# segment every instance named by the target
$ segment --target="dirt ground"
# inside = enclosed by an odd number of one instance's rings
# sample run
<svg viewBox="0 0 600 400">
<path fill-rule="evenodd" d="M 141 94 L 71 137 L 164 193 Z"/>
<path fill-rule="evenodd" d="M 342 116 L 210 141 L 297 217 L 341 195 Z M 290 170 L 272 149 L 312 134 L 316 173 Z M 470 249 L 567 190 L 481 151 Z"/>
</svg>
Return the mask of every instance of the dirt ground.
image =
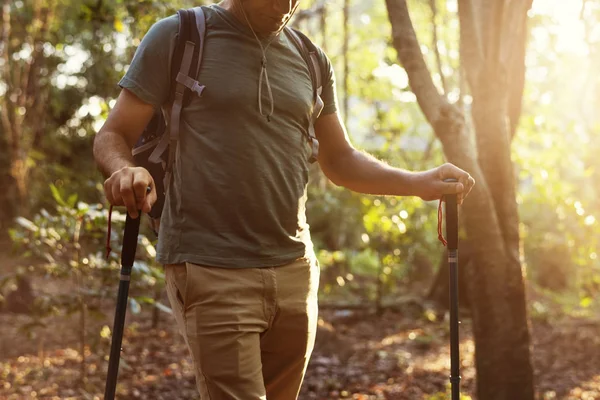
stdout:
<svg viewBox="0 0 600 400">
<path fill-rule="evenodd" d="M 381 316 L 324 311 L 321 317 L 331 324 L 322 329 L 308 369 L 300 399 L 425 399 L 448 388 L 449 349 L 447 323 L 416 320 L 395 312 L 388 312 Z M 28 339 L 19 333 L 18 327 L 28 320 L 25 316 L 2 314 L 0 318 L 0 399 L 102 399 L 109 343 L 108 339 L 89 337 L 85 353 L 85 376 L 83 380 L 82 358 L 78 343 L 78 317 L 52 320 L 47 328 L 39 329 L 36 338 Z M 118 399 L 196 399 L 192 367 L 183 341 L 165 313 L 158 329 L 149 329 L 150 317 L 143 314 L 134 318 L 129 317 L 119 378 Z M 533 325 L 534 357 L 539 399 L 600 399 L 600 325 L 566 320 L 556 327 L 542 322 Z M 473 396 L 474 390 L 473 344 L 469 324 L 465 322 L 461 328 L 462 391 Z"/>
<path fill-rule="evenodd" d="M 403 309 L 385 312 L 381 315 L 366 312 L 343 310 L 322 310 L 317 342 L 306 375 L 300 399 L 355 399 L 442 400 L 449 389 L 449 334 L 448 323 L 444 316 L 408 305 Z M 109 319 L 95 320 L 90 316 L 87 320 L 86 348 L 82 353 L 79 315 L 57 317 L 46 321 L 46 327 L 35 328 L 33 337 L 29 337 L 19 329 L 29 321 L 28 316 L 0 312 L 0 399 L 99 399 L 103 397 L 110 343 L 107 333 L 108 326 L 112 327 L 112 314 Z M 150 309 L 146 308 L 140 315 L 128 314 L 117 391 L 118 399 L 197 399 L 191 360 L 170 315 L 161 312 L 158 328 L 152 329 Z M 567 317 L 551 322 L 537 317 L 532 322 L 533 354 L 538 400 L 565 399 L 600 400 L 600 322 Z M 474 345 L 469 320 L 465 319 L 461 326 L 461 357 L 462 393 L 475 399 Z M 0 265 L 6 266 L 8 261 L 0 259 Z"/>
</svg>

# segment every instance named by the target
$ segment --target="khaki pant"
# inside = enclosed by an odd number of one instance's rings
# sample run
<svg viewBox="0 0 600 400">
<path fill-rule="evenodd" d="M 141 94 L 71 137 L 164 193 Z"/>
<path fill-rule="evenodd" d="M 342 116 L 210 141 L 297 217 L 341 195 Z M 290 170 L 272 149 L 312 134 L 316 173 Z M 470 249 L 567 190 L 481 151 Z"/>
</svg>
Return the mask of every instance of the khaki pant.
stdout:
<svg viewBox="0 0 600 400">
<path fill-rule="evenodd" d="M 176 320 L 191 353 L 195 368 L 197 385 L 202 400 L 293 400 L 297 398 L 315 339 L 318 312 L 317 295 L 319 276 L 319 268 L 316 262 L 301 258 L 288 265 L 272 268 L 250 268 L 230 269 L 200 266 L 188 263 L 166 266 L 167 291 Z"/>
</svg>

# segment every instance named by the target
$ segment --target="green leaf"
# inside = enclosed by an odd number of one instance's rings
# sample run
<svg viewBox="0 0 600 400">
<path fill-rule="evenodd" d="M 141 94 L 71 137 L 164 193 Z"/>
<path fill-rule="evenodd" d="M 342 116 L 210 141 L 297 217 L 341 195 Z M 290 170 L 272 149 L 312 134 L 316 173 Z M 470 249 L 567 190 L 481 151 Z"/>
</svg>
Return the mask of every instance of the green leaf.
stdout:
<svg viewBox="0 0 600 400">
<path fill-rule="evenodd" d="M 63 199 L 58 188 L 53 184 L 50 184 L 50 188 L 54 199 L 59 205 L 66 207 L 68 207 L 68 206 Z"/>
<path fill-rule="evenodd" d="M 156 301 L 152 298 L 148 296 L 138 296 L 134 299 L 140 303 L 149 304 L 154 304 L 155 302 Z"/>
<path fill-rule="evenodd" d="M 73 193 L 75 194 L 70 195 L 67 200 L 67 203 L 69 207 L 74 208 L 77 202 L 78 197 L 77 193 Z"/>
</svg>

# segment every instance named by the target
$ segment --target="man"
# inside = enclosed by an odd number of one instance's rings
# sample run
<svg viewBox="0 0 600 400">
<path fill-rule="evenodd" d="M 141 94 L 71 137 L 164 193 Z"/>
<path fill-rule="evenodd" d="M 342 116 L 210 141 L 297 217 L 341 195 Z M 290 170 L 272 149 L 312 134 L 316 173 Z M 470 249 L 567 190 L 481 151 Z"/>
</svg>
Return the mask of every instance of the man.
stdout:
<svg viewBox="0 0 600 400">
<path fill-rule="evenodd" d="M 313 108 L 312 86 L 306 62 L 283 29 L 298 6 L 297 0 L 224 0 L 205 9 L 207 32 L 199 81 L 207 87 L 202 98 L 194 98 L 182 114 L 176 160 L 160 225 L 157 260 L 165 265 L 167 289 L 176 320 L 190 350 L 195 365 L 197 386 L 202 399 L 289 400 L 297 397 L 313 345 L 317 319 L 317 294 L 319 271 L 305 217 L 306 190 L 311 149 L 305 138 Z M 157 198 L 151 174 L 134 164 L 130 151 L 157 108 L 165 105 L 169 95 L 170 60 L 179 19 L 175 16 L 158 21 L 145 36 L 126 75 L 121 81 L 122 93 L 95 141 L 94 156 L 106 177 L 105 192 L 111 205 L 124 205 L 133 218 L 141 211 L 148 212 Z M 337 113 L 334 75 L 329 59 L 320 50 L 319 57 L 324 75 L 322 98 L 325 106 L 313 127 L 320 145 L 318 163 L 328 178 L 336 184 L 361 193 L 401 196 L 415 195 L 429 201 L 448 193 L 458 193 L 460 203 L 475 183 L 468 173 L 448 163 L 425 172 L 410 172 L 394 168 L 352 147 Z M 456 178 L 460 183 L 444 183 L 445 178 Z"/>
</svg>

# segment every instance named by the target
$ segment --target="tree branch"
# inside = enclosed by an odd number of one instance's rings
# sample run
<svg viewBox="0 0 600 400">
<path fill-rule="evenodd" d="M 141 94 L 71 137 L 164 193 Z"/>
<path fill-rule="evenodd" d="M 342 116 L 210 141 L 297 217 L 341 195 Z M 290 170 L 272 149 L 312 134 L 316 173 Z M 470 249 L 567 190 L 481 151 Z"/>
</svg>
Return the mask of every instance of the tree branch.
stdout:
<svg viewBox="0 0 600 400">
<path fill-rule="evenodd" d="M 437 66 L 442 86 L 444 97 L 448 94 L 448 88 L 445 76 L 443 71 L 440 53 L 438 45 L 438 33 L 437 26 L 436 22 L 437 12 L 436 0 L 430 0 L 430 6 L 432 13 L 432 26 L 433 30 L 432 47 L 435 53 Z"/>
<path fill-rule="evenodd" d="M 37 96 L 37 91 L 32 89 L 38 87 L 37 81 L 36 77 L 40 69 L 40 66 L 44 57 L 43 52 L 43 45 L 46 39 L 50 24 L 49 21 L 52 13 L 49 5 L 40 9 L 40 19 L 39 28 L 36 34 L 30 65 L 29 72 L 26 85 L 24 89 L 27 96 L 26 102 L 26 107 L 32 106 Z"/>
<path fill-rule="evenodd" d="M 501 49 L 501 43 L 506 44 L 510 40 L 503 40 L 503 34 L 505 6 L 505 0 L 498 0 L 489 5 L 491 12 L 489 16 L 489 22 L 488 37 L 485 43 L 486 51 L 486 68 L 495 75 L 502 71 L 504 66 L 501 61 L 500 57 Z"/>
<path fill-rule="evenodd" d="M 2 126 L 11 150 L 15 150 L 13 146 L 15 132 L 14 132 L 12 119 L 11 116 L 15 113 L 11 103 L 11 72 L 10 46 L 11 28 L 11 8 L 10 4 L 11 0 L 5 0 L 2 9 L 2 22 L 3 20 L 1 56 L 3 61 L 3 66 L 0 77 L 6 86 L 6 92 L 0 100 Z"/>
<path fill-rule="evenodd" d="M 477 22 L 478 18 L 475 8 L 473 4 L 473 0 L 458 0 L 458 11 L 460 27 L 460 48 L 461 58 L 463 59 L 467 77 L 472 88 L 476 86 L 477 79 L 480 71 L 483 65 L 484 56 L 482 44 L 482 35 Z"/>
<path fill-rule="evenodd" d="M 392 28 L 392 36 L 393 44 L 398 53 L 398 57 L 400 61 L 407 73 L 412 91 L 415 93 L 419 105 L 429 123 L 435 125 L 439 118 L 442 108 L 446 102 L 440 94 L 434 84 L 429 70 L 423 57 L 409 13 L 406 0 L 386 0 L 387 9 Z"/>
<path fill-rule="evenodd" d="M 506 45 L 500 58 L 506 59 L 508 67 L 508 82 L 510 82 L 508 97 L 508 106 L 509 128 L 510 140 L 514 139 L 522 111 L 522 102 L 525 83 L 526 68 L 525 61 L 528 39 L 527 18 L 527 10 L 520 10 L 521 14 L 517 18 L 513 17 L 515 10 L 511 10 L 507 19 L 507 25 L 510 20 L 516 19 L 518 26 L 513 31 L 519 32 L 512 39 L 513 47 L 513 51 L 509 52 Z M 528 10 L 532 4 L 532 0 L 528 0 L 521 3 L 528 3 Z M 511 8 L 515 9 L 514 1 Z"/>
<path fill-rule="evenodd" d="M 26 107 L 27 95 L 27 90 L 29 83 L 33 63 L 36 39 L 42 23 L 41 18 L 42 7 L 39 5 L 39 1 L 36 1 L 34 5 L 34 16 L 31 23 L 32 27 L 29 35 L 27 35 L 25 43 L 29 46 L 31 53 L 29 60 L 23 60 L 24 64 L 20 79 L 15 83 L 20 87 L 17 103 L 17 107 Z M 23 114 L 22 118 L 24 118 Z"/>
<path fill-rule="evenodd" d="M 10 0 L 5 0 L 2 9 L 2 44 L 0 48 L 0 55 L 4 62 L 3 67 L 0 71 L 0 76 L 3 77 L 5 82 L 7 82 L 7 74 L 10 69 L 10 61 L 9 50 L 11 30 L 11 13 Z"/>
<path fill-rule="evenodd" d="M 501 33 L 501 37 L 497 41 L 502 43 L 500 48 L 499 61 L 510 66 L 514 60 L 519 60 L 523 57 L 519 51 L 515 51 L 514 46 L 522 43 L 526 43 L 527 31 L 527 11 L 531 8 L 533 0 L 508 0 L 509 2 L 505 8 L 504 15 L 504 21 Z"/>
</svg>

